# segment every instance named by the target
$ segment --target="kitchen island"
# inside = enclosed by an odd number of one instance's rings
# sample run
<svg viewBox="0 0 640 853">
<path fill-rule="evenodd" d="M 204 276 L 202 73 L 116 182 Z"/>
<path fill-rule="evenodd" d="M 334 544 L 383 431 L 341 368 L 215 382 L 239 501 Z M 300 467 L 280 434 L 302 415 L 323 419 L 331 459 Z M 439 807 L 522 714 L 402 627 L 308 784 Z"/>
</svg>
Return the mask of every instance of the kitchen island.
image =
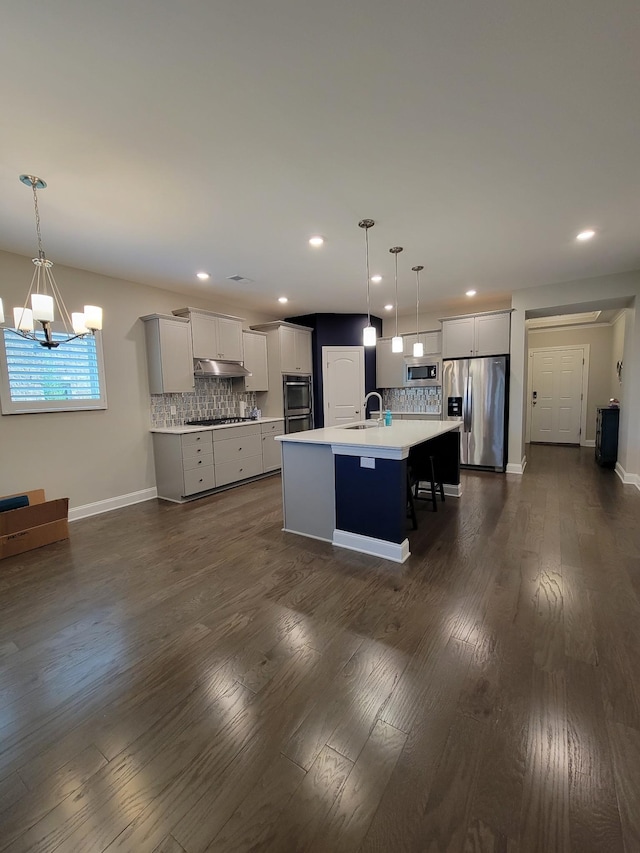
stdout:
<svg viewBox="0 0 640 853">
<path fill-rule="evenodd" d="M 330 542 L 338 546 L 403 563 L 410 554 L 407 534 L 407 461 L 411 448 L 423 445 L 436 459 L 448 494 L 460 497 L 459 458 L 459 422 L 401 421 L 388 426 L 377 426 L 373 420 L 359 423 L 278 436 L 276 440 L 282 443 L 283 514 L 285 531 Z"/>
</svg>

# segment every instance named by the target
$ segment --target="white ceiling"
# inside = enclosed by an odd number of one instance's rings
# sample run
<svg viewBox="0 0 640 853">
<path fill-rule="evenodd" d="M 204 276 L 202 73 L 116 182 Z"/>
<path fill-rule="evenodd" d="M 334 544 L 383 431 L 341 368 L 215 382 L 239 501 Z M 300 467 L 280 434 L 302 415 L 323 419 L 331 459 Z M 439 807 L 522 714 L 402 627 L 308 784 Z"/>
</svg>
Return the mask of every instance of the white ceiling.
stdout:
<svg viewBox="0 0 640 853">
<path fill-rule="evenodd" d="M 393 262 L 389 246 L 405 246 L 399 258 L 400 314 L 415 310 L 414 264 L 425 264 L 420 305 L 426 310 L 472 310 L 463 292 L 473 285 L 482 301 L 498 300 L 516 289 L 640 268 L 640 49 L 640 6 L 636 0 L 539 0 L 535 2 L 448 0 L 269 0 L 113 0 L 109 2 L 20 0 L 3 8 L 0 55 L 3 84 L 0 171 L 0 248 L 32 256 L 36 242 L 30 192 L 17 179 L 21 172 L 37 173 L 49 183 L 40 196 L 44 246 L 53 261 L 187 293 L 224 294 L 273 314 L 366 310 L 363 216 L 377 221 L 370 233 L 371 269 L 386 278 L 372 289 L 372 313 L 393 299 Z M 576 243 L 574 234 L 589 226 L 599 233 L 589 244 Z M 306 242 L 313 233 L 326 237 L 325 247 L 313 251 Z M 213 274 L 204 286 L 193 275 L 201 268 Z M 235 273 L 254 280 L 238 285 L 225 279 Z M 285 311 L 274 300 L 283 293 L 291 299 Z"/>
</svg>

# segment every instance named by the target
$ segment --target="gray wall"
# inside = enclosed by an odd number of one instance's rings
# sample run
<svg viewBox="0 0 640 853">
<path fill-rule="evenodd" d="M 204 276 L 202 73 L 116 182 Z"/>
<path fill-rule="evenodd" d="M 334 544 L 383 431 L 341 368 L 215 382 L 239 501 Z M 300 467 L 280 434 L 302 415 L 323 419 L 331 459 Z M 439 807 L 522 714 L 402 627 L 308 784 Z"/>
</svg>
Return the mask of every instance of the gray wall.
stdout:
<svg viewBox="0 0 640 853">
<path fill-rule="evenodd" d="M 139 317 L 153 312 L 168 313 L 173 309 L 190 305 L 246 318 L 245 325 L 272 320 L 274 316 L 248 312 L 245 308 L 218 300 L 208 301 L 76 269 L 55 265 L 54 272 L 68 310 L 81 310 L 85 303 L 101 305 L 104 315 L 103 341 L 108 407 L 106 411 L 25 414 L 0 416 L 0 495 L 44 487 L 48 498 L 69 497 L 71 508 L 135 493 L 156 486 L 150 430 L 150 409 L 143 324 Z M 0 251 L 0 289 L 8 318 L 12 306 L 23 304 L 33 268 L 30 258 Z"/>
</svg>

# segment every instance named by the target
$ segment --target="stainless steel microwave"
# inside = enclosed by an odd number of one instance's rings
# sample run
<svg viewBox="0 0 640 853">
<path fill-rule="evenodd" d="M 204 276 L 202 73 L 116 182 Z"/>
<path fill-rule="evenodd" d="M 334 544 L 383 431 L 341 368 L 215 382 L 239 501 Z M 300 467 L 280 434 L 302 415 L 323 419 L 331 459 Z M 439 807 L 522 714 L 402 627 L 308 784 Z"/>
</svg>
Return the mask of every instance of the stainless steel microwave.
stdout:
<svg viewBox="0 0 640 853">
<path fill-rule="evenodd" d="M 440 386 L 442 383 L 442 360 L 429 355 L 424 357 L 406 357 L 404 361 L 404 387 L 425 387 Z"/>
</svg>

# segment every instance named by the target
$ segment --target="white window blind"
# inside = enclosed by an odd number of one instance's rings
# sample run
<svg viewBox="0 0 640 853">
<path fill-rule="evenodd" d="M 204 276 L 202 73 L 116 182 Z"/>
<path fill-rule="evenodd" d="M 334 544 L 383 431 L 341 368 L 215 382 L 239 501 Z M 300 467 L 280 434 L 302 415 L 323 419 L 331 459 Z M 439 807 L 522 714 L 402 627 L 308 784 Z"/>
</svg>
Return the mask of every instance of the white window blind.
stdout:
<svg viewBox="0 0 640 853">
<path fill-rule="evenodd" d="M 61 341 L 60 346 L 50 350 L 42 346 L 38 342 L 23 338 L 5 328 L 2 339 L 2 356 L 0 360 L 0 390 L 3 414 L 10 414 L 50 411 L 64 411 L 78 409 L 101 409 L 106 408 L 101 342 L 99 335 L 90 335 L 64 343 L 65 334 L 53 333 L 53 339 Z"/>
</svg>

